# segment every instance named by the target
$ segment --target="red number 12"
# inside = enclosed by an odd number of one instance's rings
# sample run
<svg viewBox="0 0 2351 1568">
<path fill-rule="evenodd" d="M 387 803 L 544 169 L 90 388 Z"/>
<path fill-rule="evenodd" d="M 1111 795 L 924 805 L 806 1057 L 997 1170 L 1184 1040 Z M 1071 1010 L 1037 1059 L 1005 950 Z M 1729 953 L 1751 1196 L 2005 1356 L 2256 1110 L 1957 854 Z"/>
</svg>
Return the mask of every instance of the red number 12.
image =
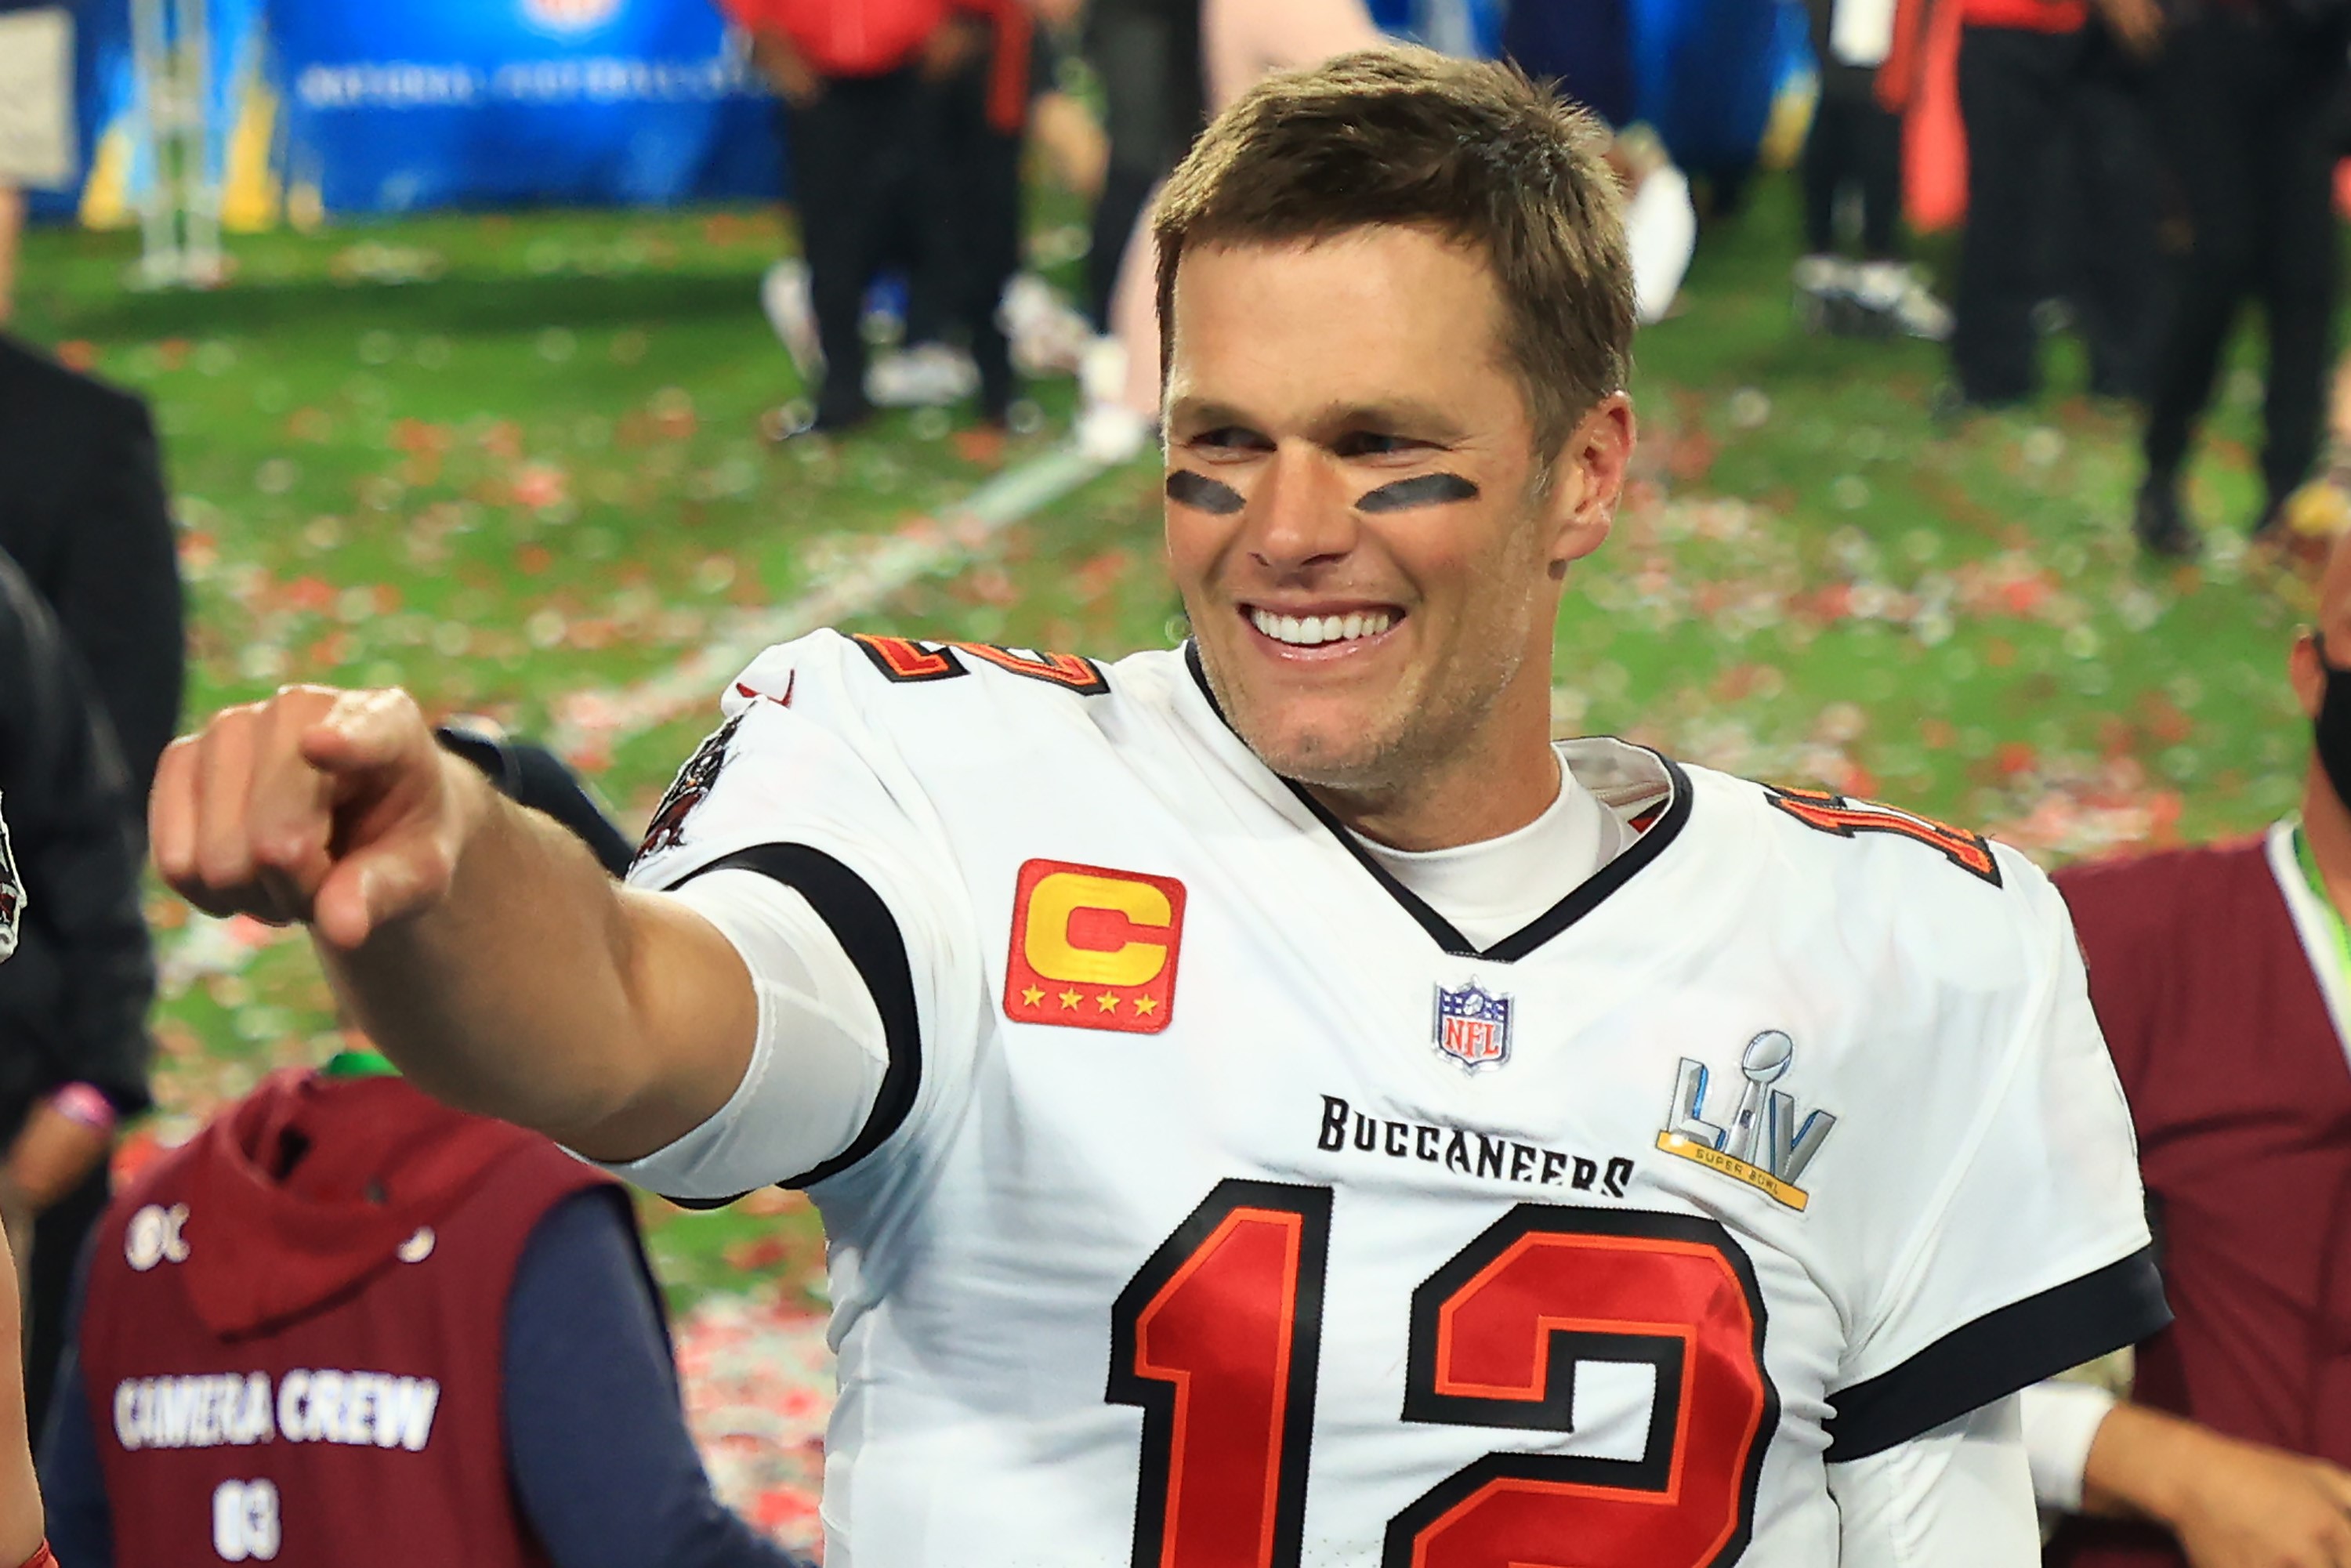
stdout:
<svg viewBox="0 0 2351 1568">
<path fill-rule="evenodd" d="M 1779 1402 L 1761 1367 L 1764 1306 L 1749 1259 L 1719 1223 L 1691 1216 L 1521 1203 L 1454 1256 L 1414 1292 L 1403 1418 L 1413 1422 L 1571 1432 L 1578 1363 L 1638 1363 L 1654 1368 L 1656 1392 L 1645 1450 L 1638 1459 L 1495 1452 L 1447 1478 L 1390 1521 L 1383 1568 L 1709 1568 L 1734 1561 L 1748 1543 L 1762 1457 Z M 1231 1180 L 1221 1183 L 1137 1273 L 1115 1303 L 1109 1400 L 1145 1410 L 1134 1568 L 1294 1568 L 1300 1562 L 1332 1197 L 1330 1188 Z"/>
</svg>

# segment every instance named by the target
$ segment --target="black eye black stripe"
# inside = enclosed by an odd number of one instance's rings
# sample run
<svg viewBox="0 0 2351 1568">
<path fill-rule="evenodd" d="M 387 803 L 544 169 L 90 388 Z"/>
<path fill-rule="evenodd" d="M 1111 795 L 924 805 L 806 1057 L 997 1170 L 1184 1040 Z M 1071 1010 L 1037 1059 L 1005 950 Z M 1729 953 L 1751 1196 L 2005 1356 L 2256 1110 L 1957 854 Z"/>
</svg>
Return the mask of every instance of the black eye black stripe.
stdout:
<svg viewBox="0 0 2351 1568">
<path fill-rule="evenodd" d="M 1455 503 L 1477 498 L 1481 492 L 1476 484 L 1458 475 L 1439 472 L 1400 480 L 1369 490 L 1354 504 L 1357 511 L 1375 513 Z"/>
<path fill-rule="evenodd" d="M 1241 510 L 1245 503 L 1244 497 L 1232 486 L 1193 471 L 1175 469 L 1166 476 L 1165 489 L 1169 500 L 1218 516 L 1232 515 Z"/>
</svg>

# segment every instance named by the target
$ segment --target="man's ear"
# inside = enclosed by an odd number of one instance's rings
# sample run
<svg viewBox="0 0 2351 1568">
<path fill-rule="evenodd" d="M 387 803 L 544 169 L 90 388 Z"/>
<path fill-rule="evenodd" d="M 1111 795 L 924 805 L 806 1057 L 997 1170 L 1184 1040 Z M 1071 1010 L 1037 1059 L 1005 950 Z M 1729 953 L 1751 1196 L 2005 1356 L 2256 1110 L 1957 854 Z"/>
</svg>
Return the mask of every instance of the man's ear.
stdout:
<svg viewBox="0 0 2351 1568">
<path fill-rule="evenodd" d="M 1552 460 L 1552 483 L 1544 505 L 1551 575 L 1562 579 L 1569 564 L 1596 549 L 1608 536 L 1622 493 L 1636 436 L 1635 421 L 1629 395 L 1620 391 L 1604 397 L 1583 416 Z"/>
<path fill-rule="evenodd" d="M 2305 627 L 2297 637 L 2289 654 L 2289 678 L 2299 706 L 2306 717 L 2314 721 L 2324 700 L 2328 677 L 2322 664 L 2315 632 Z"/>
</svg>

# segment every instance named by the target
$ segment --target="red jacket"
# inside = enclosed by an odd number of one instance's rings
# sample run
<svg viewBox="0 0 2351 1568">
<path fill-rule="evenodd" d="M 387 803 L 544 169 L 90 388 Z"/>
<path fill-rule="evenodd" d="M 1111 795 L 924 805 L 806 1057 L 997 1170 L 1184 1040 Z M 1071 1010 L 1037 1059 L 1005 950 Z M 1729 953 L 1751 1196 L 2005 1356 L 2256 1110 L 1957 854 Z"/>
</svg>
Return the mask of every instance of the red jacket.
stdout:
<svg viewBox="0 0 2351 1568">
<path fill-rule="evenodd" d="M 1965 26 L 2015 29 L 2053 34 L 2078 33 L 2088 22 L 2087 0 L 1961 0 L 1962 16 Z"/>
<path fill-rule="evenodd" d="M 905 65 L 948 16 L 948 0 L 720 0 L 732 21 L 753 33 L 782 33 L 819 74 L 833 77 L 879 76 Z"/>
<path fill-rule="evenodd" d="M 2070 869 L 2057 875 L 2085 949 L 2092 998 L 2131 1106 L 2173 1324 L 2139 1347 L 2134 1398 L 2231 1436 L 2351 1465 L 2351 1069 L 2262 843 L 2257 841 Z M 2186 1559 L 2159 1530 L 2074 1519 L 2053 1542 L 2047 1561 L 2071 1568 L 2181 1568 Z"/>
<path fill-rule="evenodd" d="M 1025 127 L 1032 87 L 1029 73 L 1034 22 L 1029 0 L 952 0 L 953 9 L 986 25 L 990 31 L 992 49 L 987 113 L 989 125 L 1001 135 L 1019 135 Z"/>
<path fill-rule="evenodd" d="M 507 1476 L 501 1410 L 505 1306 L 524 1244 L 545 1213 L 569 1194 L 609 1180 L 530 1133 L 444 1109 L 394 1077 L 340 1080 L 279 1073 L 118 1196 L 95 1234 L 79 1340 L 82 1374 L 110 1508 L 117 1568 L 173 1568 L 224 1560 L 333 1564 L 338 1568 L 528 1568 L 548 1561 L 521 1516 Z"/>
</svg>

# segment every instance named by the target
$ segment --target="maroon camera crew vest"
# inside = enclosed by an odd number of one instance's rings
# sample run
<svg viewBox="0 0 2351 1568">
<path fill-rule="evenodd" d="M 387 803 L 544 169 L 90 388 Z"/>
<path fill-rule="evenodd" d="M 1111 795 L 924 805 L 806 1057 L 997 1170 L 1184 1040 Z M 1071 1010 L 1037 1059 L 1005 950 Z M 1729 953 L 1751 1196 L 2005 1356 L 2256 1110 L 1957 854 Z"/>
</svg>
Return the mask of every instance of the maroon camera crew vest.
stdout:
<svg viewBox="0 0 2351 1568">
<path fill-rule="evenodd" d="M 2351 1465 L 2351 1067 L 2262 841 L 2070 869 L 2058 876 L 2085 951 L 2092 998 L 2131 1106 L 2173 1324 L 2138 1348 L 2134 1398 L 2227 1435 Z M 2187 1560 L 2163 1531 L 2075 1518 L 2053 1541 L 2046 1561 L 2070 1568 L 2179 1568 Z"/>
<path fill-rule="evenodd" d="M 117 1197 L 96 1235 L 80 1333 L 81 1369 L 110 1502 L 117 1568 L 248 1562 L 306 1568 L 496 1568 L 548 1562 L 518 1511 L 509 1482 L 500 1408 L 506 1305 L 522 1248 L 541 1217 L 566 1196 L 609 1180 L 532 1134 L 444 1109 L 394 1077 L 335 1080 L 298 1073 L 277 1075 Z"/>
</svg>

